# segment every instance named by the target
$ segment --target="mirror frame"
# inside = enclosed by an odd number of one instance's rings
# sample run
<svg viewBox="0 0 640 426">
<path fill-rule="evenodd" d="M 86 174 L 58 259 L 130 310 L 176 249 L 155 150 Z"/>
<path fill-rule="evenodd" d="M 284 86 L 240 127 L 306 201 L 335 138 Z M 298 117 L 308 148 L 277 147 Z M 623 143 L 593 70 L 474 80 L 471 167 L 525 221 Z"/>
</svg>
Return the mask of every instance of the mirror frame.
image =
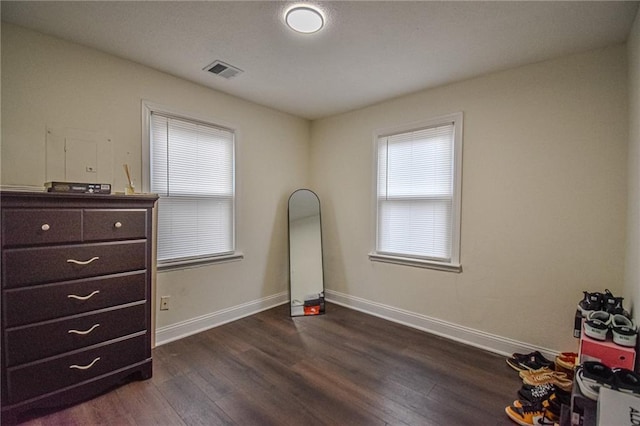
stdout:
<svg viewBox="0 0 640 426">
<path fill-rule="evenodd" d="M 319 197 L 314 191 L 304 188 L 293 191 L 288 199 L 287 206 L 287 219 L 288 253 L 288 262 L 289 304 L 290 317 L 310 316 L 321 315 L 325 313 L 324 279 L 324 264 L 323 243 L 321 203 Z M 295 194 L 302 191 L 308 192 L 313 195 L 317 201 L 318 209 L 319 226 L 320 236 L 320 262 L 322 274 L 322 287 L 319 294 L 318 305 L 314 304 L 313 306 L 319 306 L 319 310 L 312 309 L 308 310 L 312 313 L 306 313 L 303 309 L 303 313 L 294 315 L 292 303 L 293 299 L 291 272 L 291 201 Z"/>
</svg>

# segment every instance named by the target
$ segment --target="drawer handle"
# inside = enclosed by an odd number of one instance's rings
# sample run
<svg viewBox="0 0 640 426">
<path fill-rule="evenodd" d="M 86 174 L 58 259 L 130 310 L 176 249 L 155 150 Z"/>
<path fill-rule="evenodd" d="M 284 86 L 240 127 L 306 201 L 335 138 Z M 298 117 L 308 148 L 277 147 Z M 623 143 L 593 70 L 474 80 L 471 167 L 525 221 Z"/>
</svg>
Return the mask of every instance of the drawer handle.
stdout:
<svg viewBox="0 0 640 426">
<path fill-rule="evenodd" d="M 67 259 L 68 264 L 69 263 L 72 263 L 80 265 L 86 265 L 91 263 L 94 261 L 99 259 L 100 258 L 96 256 L 86 261 L 80 261 L 73 259 Z"/>
<path fill-rule="evenodd" d="M 50 225 L 46 223 L 41 226 L 42 231 L 48 231 L 50 229 Z"/>
<path fill-rule="evenodd" d="M 69 366 L 70 369 L 87 370 L 93 367 L 96 362 L 100 360 L 100 357 L 97 357 L 89 364 L 85 366 L 75 365 L 76 364 Z"/>
<path fill-rule="evenodd" d="M 69 298 L 71 298 L 79 300 L 86 300 L 101 292 L 98 290 L 93 291 L 93 292 L 86 296 L 80 296 L 72 294 L 66 296 Z"/>
<path fill-rule="evenodd" d="M 117 221 L 114 225 L 114 227 L 119 229 L 120 228 L 122 227 L 122 223 L 118 221 L 118 223 Z"/>
<path fill-rule="evenodd" d="M 91 328 L 85 331 L 81 331 L 73 329 L 72 330 L 68 330 L 68 333 L 71 334 L 86 335 L 92 332 L 95 328 L 99 327 L 100 324 L 94 324 Z"/>
</svg>

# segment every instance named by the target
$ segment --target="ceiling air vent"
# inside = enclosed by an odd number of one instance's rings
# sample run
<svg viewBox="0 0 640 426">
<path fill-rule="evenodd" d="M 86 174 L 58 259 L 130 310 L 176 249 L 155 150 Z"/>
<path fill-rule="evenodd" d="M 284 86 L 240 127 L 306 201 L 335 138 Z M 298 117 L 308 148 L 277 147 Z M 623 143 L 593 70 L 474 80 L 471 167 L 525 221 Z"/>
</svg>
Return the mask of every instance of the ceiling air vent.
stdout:
<svg viewBox="0 0 640 426">
<path fill-rule="evenodd" d="M 238 74 L 244 72 L 241 70 L 233 66 L 218 60 L 217 60 L 205 67 L 204 70 L 227 79 L 233 78 Z"/>
</svg>

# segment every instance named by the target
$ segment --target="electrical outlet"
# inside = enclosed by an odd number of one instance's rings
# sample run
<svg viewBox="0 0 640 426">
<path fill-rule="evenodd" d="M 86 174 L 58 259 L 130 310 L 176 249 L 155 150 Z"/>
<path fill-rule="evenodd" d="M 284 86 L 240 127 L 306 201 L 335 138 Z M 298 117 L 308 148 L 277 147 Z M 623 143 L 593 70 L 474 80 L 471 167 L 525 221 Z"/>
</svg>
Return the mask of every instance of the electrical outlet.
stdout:
<svg viewBox="0 0 640 426">
<path fill-rule="evenodd" d="M 160 302 L 160 310 L 169 310 L 169 302 L 170 296 L 162 296 Z"/>
</svg>

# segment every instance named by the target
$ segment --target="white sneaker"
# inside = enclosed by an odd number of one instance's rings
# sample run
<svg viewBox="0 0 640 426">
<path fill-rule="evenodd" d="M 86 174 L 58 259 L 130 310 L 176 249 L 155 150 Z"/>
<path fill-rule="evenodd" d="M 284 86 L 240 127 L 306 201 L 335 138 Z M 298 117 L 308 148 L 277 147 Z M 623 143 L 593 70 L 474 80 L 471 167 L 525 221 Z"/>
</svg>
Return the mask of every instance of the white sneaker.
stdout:
<svg viewBox="0 0 640 426">
<path fill-rule="evenodd" d="M 621 346 L 630 347 L 635 347 L 637 339 L 637 329 L 633 322 L 622 314 L 615 314 L 611 321 L 611 326 L 613 333 L 613 342 Z"/>
<path fill-rule="evenodd" d="M 603 386 L 610 388 L 615 388 L 614 381 L 615 380 L 613 371 L 605 365 L 599 362 L 586 361 L 578 369 L 575 376 L 576 382 L 582 394 L 586 397 L 593 400 L 598 400 L 600 388 Z"/>
<path fill-rule="evenodd" d="M 594 339 L 603 341 L 606 340 L 609 328 L 612 320 L 612 315 L 605 311 L 593 311 L 587 316 L 587 320 L 584 325 L 584 330 L 586 335 Z"/>
</svg>

